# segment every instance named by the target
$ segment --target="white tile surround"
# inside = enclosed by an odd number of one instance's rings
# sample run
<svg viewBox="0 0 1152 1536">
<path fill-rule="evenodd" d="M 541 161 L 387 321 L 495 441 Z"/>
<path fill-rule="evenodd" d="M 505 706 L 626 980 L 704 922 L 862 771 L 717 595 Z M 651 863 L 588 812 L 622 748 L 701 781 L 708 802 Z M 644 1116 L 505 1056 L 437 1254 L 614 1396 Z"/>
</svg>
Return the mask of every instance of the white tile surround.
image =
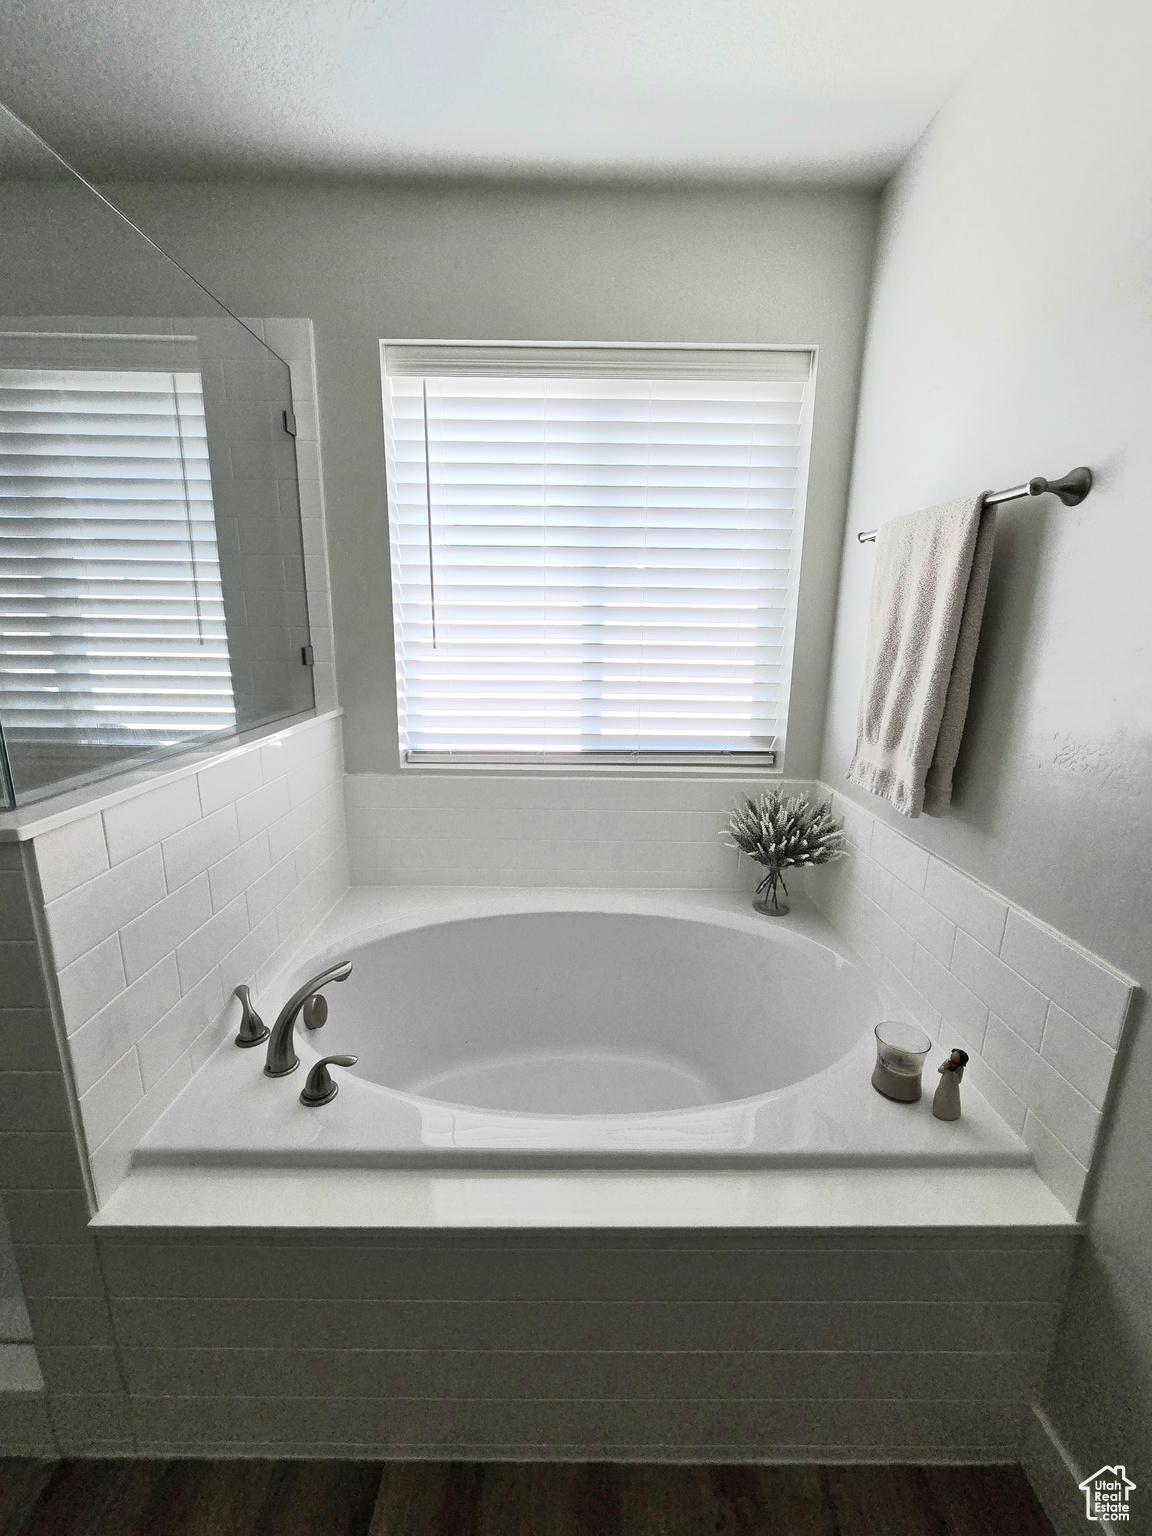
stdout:
<svg viewBox="0 0 1152 1536">
<path fill-rule="evenodd" d="M 237 749 L 213 763 L 35 837 L 32 841 L 70 1066 L 97 1193 L 104 1195 L 122 1176 L 132 1145 L 191 1077 L 228 1028 L 233 987 L 244 981 L 258 989 L 347 887 L 347 859 L 341 787 L 342 750 L 338 719 L 329 717 Z"/>
<path fill-rule="evenodd" d="M 316 743 L 252 747 L 40 836 L 34 841 L 73 1076 L 96 1183 L 105 1192 L 121 1177 L 130 1145 L 173 1098 L 225 1030 L 225 1009 L 236 983 L 268 980 L 300 936 L 343 891 L 345 850 L 338 723 L 316 725 Z M 834 797 L 851 837 L 851 857 L 800 882 L 861 956 L 940 1044 L 961 1044 L 970 1054 L 969 1078 L 1027 1143 L 1047 1184 L 1073 1212 L 1082 1195 L 1131 991 L 1129 981 L 844 798 Z M 721 834 L 731 803 L 748 787 L 735 779 L 556 778 L 445 773 L 347 776 L 343 779 L 353 884 L 752 887 L 757 870 L 726 847 Z M 278 765 L 284 753 L 312 755 L 286 771 Z"/>
<path fill-rule="evenodd" d="M 280 1232 L 258 1234 L 107 1234 L 98 1241 L 128 1403 L 126 1426 L 141 1454 L 693 1460 L 1015 1460 L 1026 1406 L 1041 1380 L 1070 1260 L 1069 1237 L 1023 1234 L 912 1236 L 790 1233 Z"/>
<path fill-rule="evenodd" d="M 569 1456 L 631 1459 L 1014 1460 L 1030 1402 L 1045 1370 L 1067 1275 L 1073 1239 L 1067 1233 L 1001 1227 L 990 1231 L 468 1231 L 468 1198 L 457 1190 L 453 1230 L 86 1230 L 65 1101 L 47 1057 L 33 1059 L 51 1092 L 42 1106 L 25 1097 L 32 1133 L 7 1157 L 6 1198 L 46 1383 L 55 1444 L 67 1454 Z M 97 1181 L 115 1182 L 127 1147 L 218 1038 L 225 990 L 239 978 L 262 982 L 342 887 L 338 720 L 308 726 L 285 751 L 263 742 L 74 818 L 32 841 L 57 967 L 69 1058 L 95 1073 L 80 1101 L 86 1136 L 105 1135 L 94 1156 Z M 523 779 L 451 774 L 404 777 L 387 785 L 392 803 L 351 810 L 358 871 L 388 878 L 375 860 L 399 842 L 429 847 L 421 828 L 439 827 L 433 882 L 731 885 L 750 888 L 757 872 L 723 847 L 720 829 L 743 785 L 735 780 Z M 976 942 L 994 937 L 995 901 L 955 876 L 947 898 L 927 867 L 918 893 L 913 858 L 901 847 L 886 855 L 922 900 L 925 888 L 939 922 L 913 907 L 928 954 L 943 955 L 945 924 L 962 916 Z M 1061 1013 L 1087 1012 L 1080 972 L 1062 972 Z M 55 1045 L 39 997 L 23 997 L 32 1036 Z M 392 884 L 429 878 L 428 862 L 392 872 Z M 1051 1049 L 1079 1038 L 1063 1018 L 1052 1024 Z M 380 781 L 345 780 L 350 808 Z M 275 870 L 311 892 L 296 905 Z M 1018 937 L 1016 963 L 1035 969 L 1035 956 Z M 11 942 L 34 961 L 34 930 Z M 0 868 L 16 872 L 11 844 L 0 846 Z"/>
<path fill-rule="evenodd" d="M 805 887 L 810 897 L 939 1044 L 964 1048 L 971 1058 L 965 1073 L 1030 1148 L 1043 1179 L 1071 1211 L 1076 1212 L 1083 1193 L 1134 983 L 994 892 L 934 856 L 849 799 L 821 785 L 846 823 L 851 856 L 812 873 Z"/>
<path fill-rule="evenodd" d="M 51 1439 L 32 1446 L 26 1400 L 18 1422 L 0 1422 L 3 1449 L 72 1455 L 187 1455 L 840 1461 L 1012 1461 L 1052 1345 L 1075 1239 L 1066 1230 L 1025 1223 L 943 1230 L 908 1221 L 905 1230 L 859 1231 L 859 1203 L 847 1192 L 831 1231 L 812 1230 L 806 1199 L 785 1195 L 775 1218 L 701 1196 L 693 1230 L 602 1229 L 605 1179 L 578 1175 L 567 1201 L 526 1202 L 507 1179 L 457 1182 L 431 1199 L 419 1188 L 390 1205 L 389 1225 L 367 1230 L 386 1174 L 334 1214 L 331 1191 L 319 1192 L 297 1227 L 273 1226 L 286 1202 L 271 1173 L 246 1192 L 238 1230 L 221 1231 L 198 1199 L 168 1201 L 170 1227 L 90 1227 L 44 993 L 30 988 L 4 1066 L 36 1065 L 50 1093 L 7 1095 L 22 1117 L 0 1135 L 0 1174 L 47 1394 Z M 77 870 L 91 886 L 107 877 L 92 828 L 75 840 Z M 218 815 L 217 797 L 242 785 L 220 773 L 205 773 L 199 823 Z M 634 1187 L 630 1203 L 650 1222 L 654 1192 Z M 19 847 L 0 843 L 0 869 L 19 868 Z M 570 1206 L 574 1224 L 555 1231 L 555 1204 Z M 501 1224 L 500 1209 L 513 1206 L 519 1231 Z M 182 1224 L 182 1207 L 196 1212 L 201 1231 Z M 30 1063 L 23 1046 L 36 1041 L 47 1050 Z M 296 1188 L 300 1171 L 280 1170 Z"/>
<path fill-rule="evenodd" d="M 726 777 L 537 776 L 450 771 L 438 773 L 350 774 L 345 783 L 353 885 L 433 885 L 754 888 L 757 875 L 749 861 L 727 846 L 723 833 L 732 806 L 743 794 L 763 791 L 765 782 Z M 773 781 L 792 793 L 809 788 L 808 784 Z"/>
<path fill-rule="evenodd" d="M 940 1043 L 965 1048 L 972 1057 L 967 1076 L 1029 1145 L 1044 1180 L 1072 1212 L 1082 1195 L 1134 983 L 825 785 L 784 781 L 781 788 L 831 796 L 850 837 L 850 858 L 795 878 L 900 1002 Z M 741 794 L 765 787 L 731 778 L 514 776 L 450 771 L 441 773 L 357 774 L 345 778 L 352 884 L 753 888 L 758 870 L 726 846 L 722 834 L 731 805 Z"/>
</svg>

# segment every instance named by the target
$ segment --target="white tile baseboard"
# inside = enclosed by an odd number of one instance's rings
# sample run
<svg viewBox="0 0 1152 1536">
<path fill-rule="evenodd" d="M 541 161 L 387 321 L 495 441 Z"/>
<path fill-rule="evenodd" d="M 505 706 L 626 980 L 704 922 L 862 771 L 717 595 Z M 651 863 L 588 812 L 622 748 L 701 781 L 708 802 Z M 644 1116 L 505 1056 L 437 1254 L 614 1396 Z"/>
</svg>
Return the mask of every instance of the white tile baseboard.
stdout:
<svg viewBox="0 0 1152 1536">
<path fill-rule="evenodd" d="M 1087 1529 L 1085 1497 L 1078 1486 L 1086 1474 L 1078 1465 L 1046 1414 L 1034 1402 L 1025 1420 L 1020 1459 L 1023 1468 L 1044 1511 L 1058 1536 L 1080 1536 Z M 1102 1536 L 1113 1536 L 1117 1529 L 1114 1522 L 1099 1519 L 1096 1523 Z"/>
</svg>

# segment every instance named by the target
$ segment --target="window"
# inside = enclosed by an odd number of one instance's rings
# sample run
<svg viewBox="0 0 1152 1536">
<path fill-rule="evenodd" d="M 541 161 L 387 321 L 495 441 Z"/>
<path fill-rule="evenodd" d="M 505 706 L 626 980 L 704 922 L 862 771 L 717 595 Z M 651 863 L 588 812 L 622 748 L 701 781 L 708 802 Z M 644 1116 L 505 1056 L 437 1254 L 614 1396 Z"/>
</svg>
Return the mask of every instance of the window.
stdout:
<svg viewBox="0 0 1152 1536">
<path fill-rule="evenodd" d="M 177 743 L 195 734 L 230 729 L 235 718 L 224 618 L 200 375 L 191 371 L 0 368 L 0 706 L 8 736 L 46 748 L 79 742 L 126 750 Z"/>
<path fill-rule="evenodd" d="M 811 411 L 812 354 L 762 348 L 590 347 L 387 342 L 381 347 L 401 746 L 408 762 L 607 762 L 776 761 L 785 731 Z"/>
</svg>

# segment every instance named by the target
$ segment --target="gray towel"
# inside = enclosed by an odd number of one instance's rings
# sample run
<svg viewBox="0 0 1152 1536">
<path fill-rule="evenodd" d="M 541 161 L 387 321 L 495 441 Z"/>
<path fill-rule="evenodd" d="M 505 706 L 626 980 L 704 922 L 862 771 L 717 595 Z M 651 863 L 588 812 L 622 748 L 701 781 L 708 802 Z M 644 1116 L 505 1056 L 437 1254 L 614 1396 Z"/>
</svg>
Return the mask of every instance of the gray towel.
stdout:
<svg viewBox="0 0 1152 1536">
<path fill-rule="evenodd" d="M 846 778 L 888 800 L 905 816 L 942 815 L 951 799 L 953 774 L 967 710 L 974 661 L 989 578 L 994 537 L 994 509 L 984 510 L 982 493 L 888 521 L 877 532 L 856 750 Z"/>
</svg>

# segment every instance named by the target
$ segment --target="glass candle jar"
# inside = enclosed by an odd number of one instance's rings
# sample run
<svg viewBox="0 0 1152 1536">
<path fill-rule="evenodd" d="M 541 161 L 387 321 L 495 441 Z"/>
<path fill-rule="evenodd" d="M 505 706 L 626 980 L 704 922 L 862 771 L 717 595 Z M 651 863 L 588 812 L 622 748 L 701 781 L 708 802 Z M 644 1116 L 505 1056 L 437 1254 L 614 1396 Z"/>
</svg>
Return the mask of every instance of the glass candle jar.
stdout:
<svg viewBox="0 0 1152 1536">
<path fill-rule="evenodd" d="M 899 1021 L 885 1021 L 875 1026 L 877 1057 L 871 1081 L 875 1089 L 885 1097 L 902 1102 L 915 1102 L 921 1098 L 921 1077 L 924 1060 L 932 1047 L 931 1038 L 916 1026 Z"/>
</svg>

